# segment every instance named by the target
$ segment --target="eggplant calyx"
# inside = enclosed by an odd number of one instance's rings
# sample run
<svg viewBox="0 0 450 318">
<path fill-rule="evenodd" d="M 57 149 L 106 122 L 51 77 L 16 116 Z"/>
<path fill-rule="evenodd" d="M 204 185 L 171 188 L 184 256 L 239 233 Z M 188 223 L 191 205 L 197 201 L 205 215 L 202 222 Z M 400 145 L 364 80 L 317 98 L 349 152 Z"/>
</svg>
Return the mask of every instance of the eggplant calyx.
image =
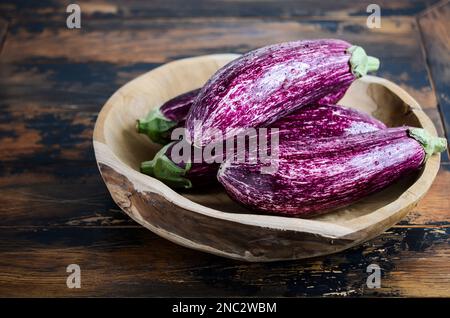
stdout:
<svg viewBox="0 0 450 318">
<path fill-rule="evenodd" d="M 187 173 L 191 168 L 191 164 L 186 164 L 185 169 L 175 164 L 166 154 L 167 149 L 172 143 L 162 148 L 155 156 L 153 160 L 142 162 L 140 166 L 140 171 L 145 174 L 149 175 L 163 182 L 171 187 L 176 188 L 181 188 L 188 189 L 192 188 L 192 184 L 190 180 L 185 177 Z"/>
<path fill-rule="evenodd" d="M 426 155 L 424 161 L 426 161 L 431 155 L 442 152 L 447 149 L 447 141 L 445 138 L 437 137 L 433 136 L 424 129 L 420 128 L 409 128 L 408 131 L 409 136 L 415 139 L 421 144 L 424 149 Z"/>
<path fill-rule="evenodd" d="M 170 141 L 170 130 L 178 124 L 176 122 L 169 119 L 163 115 L 159 109 L 155 109 L 148 114 L 145 118 L 139 119 L 137 120 L 136 127 L 137 132 L 146 135 L 153 141 L 160 144 L 165 144 Z"/>
<path fill-rule="evenodd" d="M 358 78 L 365 75 L 369 72 L 373 72 L 378 70 L 380 63 L 379 59 L 371 56 L 368 56 L 363 48 L 359 46 L 352 46 L 347 49 L 347 52 L 351 54 L 350 60 L 349 61 L 351 68 L 352 73 Z"/>
</svg>

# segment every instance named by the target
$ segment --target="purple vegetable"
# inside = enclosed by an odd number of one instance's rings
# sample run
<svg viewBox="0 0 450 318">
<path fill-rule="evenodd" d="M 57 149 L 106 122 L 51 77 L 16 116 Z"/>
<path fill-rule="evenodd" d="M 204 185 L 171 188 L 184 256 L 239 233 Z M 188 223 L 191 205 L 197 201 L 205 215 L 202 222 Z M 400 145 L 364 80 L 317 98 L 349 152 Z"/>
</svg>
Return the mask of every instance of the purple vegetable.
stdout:
<svg viewBox="0 0 450 318">
<path fill-rule="evenodd" d="M 158 108 L 151 111 L 149 113 L 146 117 L 137 121 L 137 131 L 140 133 L 145 134 L 153 141 L 165 145 L 171 141 L 170 135 L 173 129 L 184 126 L 186 118 L 191 107 L 200 90 L 199 88 L 177 96 L 168 101 Z M 340 92 L 326 96 L 319 101 L 318 105 L 329 105 L 330 101 L 340 100 L 345 92 L 344 90 L 340 91 Z M 280 123 L 284 122 L 288 123 L 296 118 L 291 118 L 288 115 L 280 119 Z M 330 135 L 326 127 L 323 133 L 324 137 Z M 302 118 L 308 118 L 310 113 L 300 117 Z M 293 117 L 297 117 L 297 113 L 294 111 Z M 314 116 L 322 116 L 319 112 Z M 360 113 L 356 116 L 361 116 L 364 114 Z M 335 126 L 329 126 L 331 129 Z M 326 112 L 325 108 L 322 112 Z M 348 116 L 352 116 L 350 112 Z M 368 114 L 366 118 L 370 118 Z M 323 116 L 329 116 L 324 114 Z M 286 117 L 286 120 L 282 120 Z"/>
<path fill-rule="evenodd" d="M 334 105 L 321 105 L 319 106 L 307 106 L 288 115 L 271 124 L 269 128 L 279 128 L 278 135 L 280 139 L 293 140 L 300 140 L 305 137 L 312 138 L 337 136 L 367 132 L 387 128 L 384 124 L 372 117 L 356 110 Z M 219 165 L 216 163 L 208 163 L 204 161 L 196 163 L 193 159 L 193 148 L 185 141 L 174 142 L 165 147 L 157 154 L 153 160 L 141 163 L 141 171 L 146 174 L 153 176 L 163 181 L 173 187 L 182 188 L 188 188 L 211 183 L 216 181 L 216 176 Z M 175 164 L 172 155 L 172 148 L 176 145 L 180 146 L 183 142 L 186 148 L 191 149 L 191 159 Z M 270 136 L 266 136 L 265 140 L 270 140 Z"/>
<path fill-rule="evenodd" d="M 341 40 L 327 39 L 290 42 L 267 46 L 250 52 L 231 62 L 216 72 L 201 90 L 190 111 L 186 120 L 187 138 L 196 146 L 204 146 L 216 140 L 214 135 L 216 131 L 222 132 L 224 140 L 238 134 L 243 128 L 254 127 L 252 128 L 266 127 L 280 118 L 308 104 L 327 103 L 335 104 L 354 80 L 370 71 L 378 69 L 379 63 L 378 59 L 367 56 L 362 48 Z"/>
<path fill-rule="evenodd" d="M 277 164 L 278 169 L 272 174 L 261 174 L 261 164 L 234 163 L 227 161 L 222 164 L 218 173 L 218 179 L 233 199 L 252 209 L 266 213 L 288 216 L 307 217 L 329 211 L 333 209 L 351 204 L 367 195 L 386 187 L 408 173 L 418 170 L 430 155 L 446 149 L 446 139 L 430 136 L 425 130 L 417 128 L 399 127 L 361 134 L 327 138 L 304 139 L 295 141 L 287 140 L 280 140 Z"/>
<path fill-rule="evenodd" d="M 386 125 L 373 117 L 367 114 L 354 109 L 344 107 L 337 105 L 308 105 L 278 120 L 270 125 L 269 128 L 279 128 L 280 138 L 291 140 L 300 140 L 304 137 L 314 138 L 321 137 L 325 137 L 340 136 L 350 134 L 356 134 L 378 130 L 386 128 Z"/>
<path fill-rule="evenodd" d="M 196 89 L 175 97 L 168 101 L 158 108 L 153 110 L 144 118 L 137 121 L 137 131 L 140 133 L 145 134 L 153 141 L 161 144 L 165 144 L 171 141 L 170 135 L 173 129 L 184 125 L 185 120 L 194 100 L 197 96 L 200 90 L 201 89 Z"/>
</svg>

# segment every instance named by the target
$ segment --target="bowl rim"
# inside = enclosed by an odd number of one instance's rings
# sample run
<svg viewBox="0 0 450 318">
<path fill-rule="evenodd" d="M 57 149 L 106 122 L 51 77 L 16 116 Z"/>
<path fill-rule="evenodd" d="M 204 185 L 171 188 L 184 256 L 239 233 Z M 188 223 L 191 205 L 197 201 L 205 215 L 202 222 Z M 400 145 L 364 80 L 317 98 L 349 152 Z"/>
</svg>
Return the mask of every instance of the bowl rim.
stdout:
<svg viewBox="0 0 450 318">
<path fill-rule="evenodd" d="M 108 100 L 99 112 L 95 125 L 93 135 L 93 145 L 97 163 L 100 169 L 100 164 L 106 164 L 129 178 L 139 190 L 159 194 L 166 200 L 181 208 L 210 217 L 244 224 L 272 229 L 314 233 L 331 238 L 340 238 L 352 236 L 386 220 L 393 218 L 406 207 L 413 205 L 427 192 L 437 174 L 440 164 L 440 155 L 434 155 L 427 161 L 419 178 L 395 200 L 367 214 L 354 218 L 339 225 L 329 221 L 247 213 L 234 213 L 226 212 L 207 207 L 192 201 L 178 193 L 157 179 L 143 174 L 133 169 L 120 160 L 108 146 L 104 134 L 104 124 L 117 102 L 123 98 L 122 92 L 151 74 L 156 76 L 167 68 L 179 67 L 185 63 L 194 63 L 206 59 L 211 59 L 216 61 L 231 60 L 239 56 L 239 54 L 210 54 L 176 60 L 162 65 L 133 79 L 118 89 Z M 422 109 L 417 101 L 403 89 L 396 84 L 386 79 L 375 76 L 364 76 L 358 80 L 369 83 L 376 83 L 384 86 L 408 105 L 423 127 L 433 135 L 437 136 L 436 129 L 431 120 Z M 138 217 L 131 217 L 147 228 L 146 222 Z"/>
</svg>

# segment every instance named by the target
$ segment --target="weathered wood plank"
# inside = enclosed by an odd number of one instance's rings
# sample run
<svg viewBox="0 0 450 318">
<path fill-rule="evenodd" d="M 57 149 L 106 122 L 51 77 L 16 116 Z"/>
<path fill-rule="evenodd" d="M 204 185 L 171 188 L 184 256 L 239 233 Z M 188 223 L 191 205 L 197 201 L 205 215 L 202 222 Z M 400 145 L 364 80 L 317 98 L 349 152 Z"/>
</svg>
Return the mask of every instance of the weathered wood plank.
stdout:
<svg viewBox="0 0 450 318">
<path fill-rule="evenodd" d="M 441 137 L 445 137 L 445 129 L 442 122 L 441 117 L 441 115 L 438 108 L 425 108 L 424 111 L 430 119 L 431 119 L 437 130 L 438 135 Z"/>
<path fill-rule="evenodd" d="M 450 209 L 450 201 L 448 195 L 448 189 L 450 185 L 450 166 L 446 165 L 443 165 L 440 170 L 434 182 L 429 191 L 419 203 L 417 207 L 412 210 L 401 224 L 427 224 L 431 225 L 450 224 L 450 217 L 449 213 Z"/>
<path fill-rule="evenodd" d="M 446 137 L 446 131 L 442 120 L 442 116 L 440 111 L 438 107 L 433 108 L 429 107 L 431 108 L 425 108 L 424 110 L 427 115 L 431 120 L 435 126 L 436 129 L 439 137 Z M 441 162 L 444 163 L 450 163 L 449 153 L 448 150 L 441 153 Z"/>
<path fill-rule="evenodd" d="M 418 17 L 418 21 L 422 35 L 423 42 L 428 64 L 439 105 L 446 132 L 447 139 L 450 140 L 450 54 L 450 1 L 443 1 L 442 3 L 426 11 Z"/>
<path fill-rule="evenodd" d="M 45 30 L 41 31 L 23 29 L 24 25 L 14 24 L 7 43 L 8 52 L 0 65 L 0 90 L 2 110 L 0 114 L 0 135 L 2 162 L 0 183 L 5 190 L 19 188 L 31 195 L 18 198 L 24 202 L 35 202 L 35 197 L 43 196 L 54 200 L 44 213 L 37 205 L 35 213 L 31 213 L 26 206 L 21 206 L 16 215 L 4 212 L 8 217 L 3 219 L 3 224 L 13 225 L 15 216 L 22 224 L 46 226 L 53 220 L 54 225 L 81 224 L 99 224 L 88 220 L 99 217 L 105 226 L 116 222 L 109 210 L 114 208 L 95 167 L 91 141 L 92 131 L 97 113 L 105 101 L 118 87 L 139 74 L 149 70 L 163 62 L 177 57 L 223 51 L 231 38 L 238 38 L 237 45 L 229 48 L 238 52 L 242 52 L 265 43 L 279 41 L 279 34 L 285 34 L 286 39 L 298 38 L 305 30 L 318 37 L 333 36 L 355 37 L 360 40 L 371 32 L 355 26 L 363 26 L 366 20 L 356 17 L 343 21 L 316 19 L 312 18 L 301 23 L 292 21 L 278 22 L 252 20 L 236 21 L 230 19 L 214 20 L 195 20 L 189 19 L 128 22 L 91 20 L 86 26 L 86 34 L 80 34 L 41 22 Z M 414 19 L 392 18 L 384 23 L 386 28 L 363 42 L 368 51 L 380 56 L 384 62 L 380 71 L 381 75 L 397 81 L 420 100 L 435 123 L 439 132 L 443 132 L 433 99 L 432 91 L 426 79 L 426 70 L 421 63 L 420 50 Z M 447 222 L 445 193 L 439 191 L 447 188 L 444 177 L 423 202 L 408 222 L 412 224 L 429 224 L 436 213 L 436 222 Z M 90 199 L 79 205 L 74 203 L 71 209 L 61 202 L 74 202 L 74 197 L 89 198 L 90 193 L 97 193 L 105 198 L 106 206 L 93 211 L 87 207 L 100 203 Z M 96 54 L 97 47 L 90 41 L 84 39 L 90 37 L 99 41 L 103 36 L 110 54 Z M 138 41 L 139 45 L 129 46 L 130 38 L 144 39 L 150 34 L 157 47 Z M 204 30 L 194 46 L 187 40 L 188 32 Z M 177 39 L 178 46 L 169 46 L 166 39 L 157 36 L 161 30 L 165 30 L 166 35 Z M 80 49 L 76 55 L 70 47 L 68 38 L 73 40 Z M 386 50 L 379 45 L 385 39 L 390 42 L 391 50 Z M 51 49 L 39 50 L 38 40 L 46 47 Z M 27 40 L 35 42 L 36 46 L 23 45 Z M 259 29 L 261 34 L 256 39 L 251 35 Z M 122 40 L 118 47 L 114 43 L 115 37 Z M 336 28 L 329 28 L 332 21 L 336 21 Z M 4 201 L 3 206 L 10 206 L 12 201 Z M 59 186 L 72 195 L 58 191 Z M 243 36 L 237 31 L 241 28 L 246 31 Z M 217 43 L 210 43 L 213 37 L 218 37 Z M 8 197 L 17 198 L 13 190 Z M 123 224 L 124 218 L 119 217 L 118 224 Z M 169 49 L 166 53 L 163 49 L 164 45 Z M 90 183 L 84 190 L 84 182 Z M 100 190 L 91 192 L 96 186 Z M 38 219 L 40 214 L 47 217 Z M 167 52 L 174 55 L 166 57 Z M 111 27 L 116 22 L 118 27 Z"/>
<path fill-rule="evenodd" d="M 225 296 L 331 296 L 335 295 L 368 296 L 449 296 L 450 280 L 447 269 L 450 256 L 448 248 L 449 240 L 449 228 L 433 229 L 403 228 L 395 229 L 363 245 L 338 254 L 306 261 L 249 264 L 220 258 L 181 247 L 159 238 L 144 229 L 104 228 L 61 228 L 29 229 L 2 229 L 0 235 L 0 296 Z M 369 264 L 377 264 L 382 268 L 381 289 L 367 289 L 366 284 L 367 274 L 366 269 Z M 67 289 L 66 284 L 67 274 L 64 269 L 70 264 L 78 264 L 81 268 L 81 289 Z"/>
<path fill-rule="evenodd" d="M 6 19 L 0 18 L 0 54 L 1 54 L 3 47 L 4 42 L 6 38 L 8 27 L 8 23 Z"/>
<path fill-rule="evenodd" d="M 378 75 L 388 78 L 398 83 L 414 96 L 425 107 L 435 107 L 436 102 L 421 55 L 420 38 L 413 18 L 397 17 L 386 17 L 383 21 L 383 28 L 370 30 L 365 26 L 366 18 L 354 17 L 346 19 L 329 19 L 318 17 L 297 21 L 263 21 L 256 19 L 248 19 L 238 20 L 230 18 L 214 19 L 162 19 L 149 21 L 141 20 L 126 22 L 119 20 L 88 20 L 81 30 L 69 30 L 59 25 L 53 25 L 47 21 L 35 22 L 39 25 L 30 28 L 31 21 L 16 22 L 11 26 L 2 57 L 0 85 L 5 87 L 2 94 L 6 103 L 12 98 L 56 98 L 51 92 L 70 92 L 73 101 L 86 100 L 82 96 L 82 92 L 92 97 L 96 95 L 105 99 L 121 84 L 137 75 L 158 65 L 177 58 L 214 53 L 233 52 L 242 53 L 265 44 L 304 38 L 338 37 L 363 46 L 369 53 L 379 57 L 382 62 Z M 101 42 L 102 50 L 98 49 Z"/>
<path fill-rule="evenodd" d="M 100 20 L 88 20 L 80 30 L 72 30 L 65 28 L 65 19 L 39 21 L 18 19 L 12 22 L 10 28 L 11 35 L 5 54 L 5 61 L 19 61 L 31 56 L 45 58 L 65 58 L 74 62 L 99 61 L 116 63 L 151 62 L 161 63 L 183 56 L 191 56 L 198 50 L 222 51 L 226 49 L 243 52 L 267 44 L 299 39 L 335 36 L 364 46 L 373 54 L 389 54 L 393 57 L 401 57 L 405 54 L 410 54 L 400 47 L 416 49 L 419 53 L 418 37 L 414 17 L 386 17 L 383 21 L 383 29 L 367 29 L 365 17 L 336 18 L 330 17 L 310 17 L 301 20 L 276 20 L 220 18 L 172 18 L 124 21 L 116 19 Z M 100 43 L 107 53 L 98 49 Z M 389 51 L 384 48 L 390 44 Z"/>
<path fill-rule="evenodd" d="M 47 164 L 37 169 L 35 164 L 28 165 L 12 164 L 4 165 L 0 171 L 0 190 L 2 194 L 0 198 L 0 227 L 20 227 L 24 226 L 43 227 L 50 226 L 54 227 L 75 226 L 139 226 L 121 212 L 112 200 L 100 176 L 94 161 L 88 163 L 68 160 L 55 164 Z M 448 189 L 450 185 L 450 166 L 443 166 L 430 190 L 418 205 L 398 226 L 402 227 L 407 226 L 435 227 L 446 226 L 450 224 L 450 202 L 448 198 Z"/>
<path fill-rule="evenodd" d="M 121 65 L 105 62 L 76 62 L 64 59 L 35 57 L 33 51 L 30 56 L 26 59 L 16 63 L 8 63 L 1 59 L 0 64 L 0 102 L 1 110 L 12 113 L 26 113 L 29 119 L 33 111 L 41 108 L 59 112 L 64 111 L 79 111 L 98 112 L 109 97 L 120 86 L 135 77 L 154 68 L 159 64 L 149 63 L 138 63 L 126 65 Z"/>
<path fill-rule="evenodd" d="M 119 1 L 115 0 L 99 1 L 85 1 L 77 1 L 81 8 L 84 18 L 108 18 L 112 17 L 125 18 L 185 17 L 284 17 L 289 18 L 316 15 L 339 15 L 344 16 L 367 15 L 366 10 L 371 1 L 353 1 L 349 0 L 339 1 L 289 0 L 285 1 L 267 0 L 212 1 L 202 0 L 185 0 Z M 40 17 L 47 18 L 62 14 L 69 2 L 64 0 L 47 1 L 9 2 L 0 4 L 0 13 L 6 16 Z M 384 16 L 401 15 L 415 15 L 438 0 L 428 0 L 424 1 L 418 0 L 380 0 L 376 2 L 381 7 Z"/>
<path fill-rule="evenodd" d="M 2 111 L 0 118 L 0 140 L 3 146 L 0 151 L 5 161 L 23 161 L 37 160 L 41 163 L 62 159 L 89 160 L 93 159 L 90 140 L 96 114 L 109 96 L 121 85 L 138 75 L 174 58 L 227 50 L 241 52 L 266 43 L 279 41 L 282 33 L 286 40 L 298 38 L 304 31 L 316 37 L 340 36 L 363 41 L 368 50 L 383 60 L 379 74 L 399 83 L 415 96 L 433 117 L 438 130 L 442 133 L 440 118 L 434 110 L 435 104 L 434 95 L 428 82 L 426 70 L 422 63 L 414 19 L 387 18 L 382 31 L 370 31 L 357 27 L 365 24 L 364 19 L 355 17 L 348 20 L 316 20 L 312 18 L 301 23 L 292 21 L 276 22 L 253 20 L 238 21 L 227 19 L 217 20 L 160 20 L 155 22 L 141 21 L 123 24 L 116 20 L 101 21 L 95 20 L 90 21 L 84 34 L 42 22 L 43 31 L 27 30 L 26 25 L 13 24 L 0 65 L 0 92 Z M 100 54 L 97 45 L 102 38 L 109 54 Z M 386 50 L 379 44 L 384 40 L 388 41 L 392 50 Z M 227 48 L 231 38 L 235 39 L 233 45 Z M 199 33 L 194 37 L 187 36 L 190 32 Z M 331 29 L 327 23 L 335 23 L 336 27 Z M 163 30 L 167 34 L 163 37 L 157 35 Z M 171 44 L 166 38 L 176 39 Z M 118 27 L 111 27 L 116 22 Z"/>
<path fill-rule="evenodd" d="M 23 103 L 18 111 L 14 110 L 12 104 L 0 112 L 0 156 L 3 160 L 0 164 L 0 172 L 13 162 L 15 166 L 27 166 L 34 165 L 39 167 L 40 172 L 46 164 L 67 162 L 70 160 L 75 161 L 79 164 L 83 162 L 90 163 L 95 161 L 92 145 L 92 134 L 97 116 L 96 108 L 101 107 L 90 103 L 74 104 L 69 100 L 64 101 L 61 95 L 61 105 L 54 105 L 54 102 L 48 101 L 43 105 L 35 102 Z M 427 113 L 436 125 L 439 135 L 444 135 L 438 112 L 434 109 L 427 109 Z"/>
<path fill-rule="evenodd" d="M 75 160 L 89 162 L 95 162 L 92 147 L 92 132 L 97 114 L 96 112 L 81 112 L 76 110 L 64 109 L 62 104 L 60 108 L 56 106 L 43 106 L 33 103 L 33 105 L 25 106 L 19 111 L 12 110 L 13 105 L 5 111 L 0 111 L 0 156 L 2 160 L 0 167 L 5 168 L 10 162 L 21 163 L 27 165 L 32 165 L 36 168 L 42 168 L 42 166 L 52 162 L 54 163 L 63 160 Z"/>
<path fill-rule="evenodd" d="M 362 45 L 372 54 L 382 58 L 382 67 L 378 74 L 400 84 L 422 104 L 442 135 L 444 131 L 435 107 L 437 103 L 420 53 L 420 38 L 413 16 L 437 1 L 379 1 L 383 16 L 383 29 L 370 30 L 365 27 L 367 2 L 341 1 L 318 2 L 314 1 L 234 1 L 230 2 L 182 1 L 152 1 L 79 1 L 82 8 L 82 30 L 65 29 L 64 1 L 14 2 L 0 3 L 0 16 L 13 18 L 0 60 L 0 183 L 0 228 L 0 296 L 237 296 L 316 296 L 329 295 L 450 296 L 448 237 L 450 166 L 445 162 L 431 190 L 414 211 L 399 225 L 372 241 L 343 253 L 313 260 L 270 264 L 244 264 L 182 248 L 157 237 L 122 214 L 111 200 L 94 163 L 90 137 L 97 112 L 111 93 L 128 80 L 163 63 L 180 57 L 223 52 L 242 52 L 269 43 L 308 37 L 339 37 Z M 367 264 L 380 264 L 383 275 L 381 289 L 369 290 L 365 286 Z M 82 268 L 82 290 L 67 289 L 65 267 L 74 262 Z M 436 28 L 428 18 L 425 23 L 419 19 L 421 28 L 433 33 Z M 440 58 L 441 51 L 434 49 L 426 52 Z"/>
<path fill-rule="evenodd" d="M 0 199 L 2 218 L 0 222 L 0 226 L 15 227 L 26 226 L 41 227 L 50 226 L 54 227 L 63 226 L 138 226 L 114 204 L 98 172 L 94 162 L 91 166 L 82 165 L 68 166 L 63 164 L 58 166 L 54 165 L 53 169 L 46 167 L 35 172 L 33 168 L 17 168 L 13 176 L 0 178 L 11 184 L 0 187 L 2 195 Z"/>
</svg>

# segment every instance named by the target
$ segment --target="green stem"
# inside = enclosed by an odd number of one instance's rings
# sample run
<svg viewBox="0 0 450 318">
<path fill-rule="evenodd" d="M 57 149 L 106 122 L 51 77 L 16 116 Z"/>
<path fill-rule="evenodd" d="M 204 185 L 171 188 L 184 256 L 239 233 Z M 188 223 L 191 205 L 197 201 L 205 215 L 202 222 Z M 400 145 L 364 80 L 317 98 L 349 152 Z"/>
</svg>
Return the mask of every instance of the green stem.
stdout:
<svg viewBox="0 0 450 318">
<path fill-rule="evenodd" d="M 365 75 L 369 72 L 373 72 L 379 69 L 380 63 L 379 59 L 371 56 L 368 56 L 363 48 L 358 46 L 352 46 L 346 50 L 351 54 L 349 62 L 351 66 L 351 71 L 356 77 L 360 77 Z"/>
<path fill-rule="evenodd" d="M 423 129 L 419 128 L 410 128 L 408 131 L 410 137 L 411 137 L 418 141 L 423 147 L 426 155 L 423 161 L 426 161 L 431 155 L 442 152 L 447 149 L 447 139 L 433 136 Z"/>
<path fill-rule="evenodd" d="M 167 118 L 163 115 L 159 109 L 155 109 L 150 112 L 145 118 L 137 120 L 136 127 L 137 132 L 147 135 L 151 140 L 157 143 L 161 144 L 165 144 L 170 141 L 170 133 L 171 129 L 177 125 L 177 123 Z"/>
<path fill-rule="evenodd" d="M 188 189 L 192 187 L 192 183 L 186 176 L 186 175 L 190 169 L 191 165 L 188 163 L 184 169 L 175 164 L 166 154 L 166 152 L 173 143 L 170 143 L 162 148 L 155 156 L 153 160 L 142 162 L 140 168 L 142 173 L 149 175 L 156 178 L 161 181 L 170 186 L 174 188 L 181 188 Z"/>
</svg>

